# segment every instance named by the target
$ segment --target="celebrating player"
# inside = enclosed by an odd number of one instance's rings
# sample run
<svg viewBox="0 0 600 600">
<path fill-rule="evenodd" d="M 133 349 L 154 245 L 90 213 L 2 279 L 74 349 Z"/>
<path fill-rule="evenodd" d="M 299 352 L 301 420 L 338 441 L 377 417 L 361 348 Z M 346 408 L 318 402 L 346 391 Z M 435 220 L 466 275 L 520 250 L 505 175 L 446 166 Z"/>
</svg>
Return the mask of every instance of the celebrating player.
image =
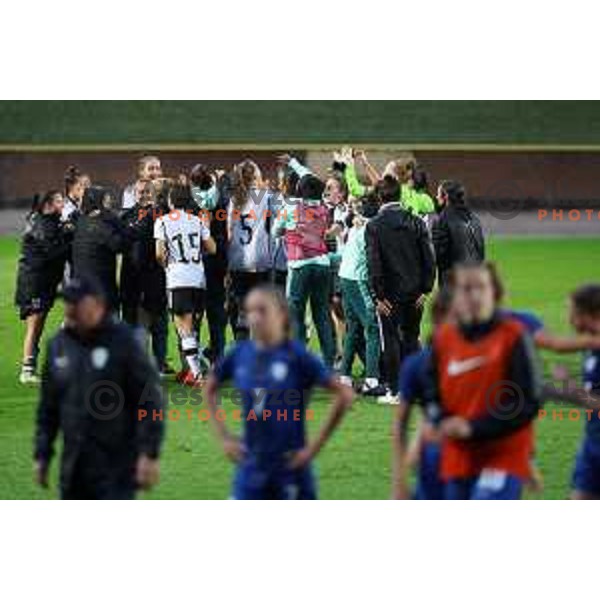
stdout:
<svg viewBox="0 0 600 600">
<path fill-rule="evenodd" d="M 64 231 L 61 222 L 61 214 L 64 202 L 62 194 L 58 191 L 50 191 L 41 199 L 37 195 L 27 221 L 27 225 L 22 241 L 21 256 L 19 260 L 16 289 L 15 302 L 20 310 L 20 318 L 26 322 L 26 332 L 23 344 L 23 358 L 19 381 L 24 384 L 29 383 L 37 383 L 36 368 L 39 343 L 47 315 L 53 305 L 58 285 L 62 277 L 67 253 Z"/>
<path fill-rule="evenodd" d="M 228 263 L 230 274 L 230 287 L 229 302 L 230 320 L 237 341 L 248 337 L 248 328 L 244 311 L 244 302 L 248 293 L 258 285 L 269 281 L 273 264 L 273 247 L 270 228 L 273 198 L 263 181 L 260 169 L 256 163 L 247 159 L 234 168 L 232 180 L 232 195 L 228 213 Z"/>
<path fill-rule="evenodd" d="M 190 187 L 177 184 L 170 189 L 168 196 L 171 212 L 157 219 L 155 223 L 154 234 L 156 241 L 156 255 L 158 262 L 166 268 L 166 282 L 170 306 L 179 338 L 180 348 L 189 368 L 189 372 L 182 383 L 193 386 L 199 385 L 201 381 L 201 353 L 196 330 L 197 319 L 202 317 L 204 309 L 204 294 L 206 283 L 203 262 L 203 251 L 210 254 L 216 252 L 216 245 L 210 234 L 208 227 L 199 216 L 186 211 L 192 202 Z"/>
<path fill-rule="evenodd" d="M 137 204 L 121 213 L 121 218 L 130 232 L 131 242 L 124 252 L 120 274 L 120 288 L 123 320 L 138 329 L 146 342 L 146 332 L 156 332 L 156 323 L 161 320 L 167 305 L 165 271 L 156 261 L 154 233 L 154 220 L 156 207 L 154 186 L 147 180 L 139 180 L 136 184 Z M 152 336 L 152 349 L 160 372 L 164 374 L 166 367 L 165 360 L 166 352 L 160 344 L 160 336 Z"/>
<path fill-rule="evenodd" d="M 365 152 L 361 150 L 354 150 L 344 147 L 338 156 L 338 160 L 346 165 L 344 173 L 351 194 L 356 197 L 364 195 L 378 184 L 380 180 L 386 177 L 391 177 L 398 181 L 400 187 L 399 200 L 403 208 L 418 216 L 424 217 L 435 211 L 435 204 L 432 198 L 423 190 L 422 179 L 422 172 L 419 168 L 416 160 L 412 153 L 403 153 L 395 160 L 389 161 L 380 176 L 378 171 L 368 160 Z M 369 179 L 371 186 L 367 187 L 359 182 L 355 167 L 355 158 L 361 162 Z"/>
<path fill-rule="evenodd" d="M 368 219 L 375 215 L 378 209 L 378 204 L 372 197 L 366 197 L 363 202 L 348 233 L 348 238 L 343 250 L 339 274 L 343 305 L 347 323 L 347 331 L 344 343 L 344 350 L 341 371 L 342 380 L 350 386 L 352 382 L 352 371 L 355 355 L 360 355 L 363 348 L 366 377 L 360 393 L 371 397 L 386 396 L 387 390 L 379 379 L 380 344 L 379 329 L 373 300 L 368 284 L 369 269 L 366 251 L 365 230 Z"/>
<path fill-rule="evenodd" d="M 329 366 L 333 366 L 335 357 L 335 346 L 332 322 L 329 311 L 331 288 L 331 264 L 325 239 L 328 227 L 328 210 L 323 201 L 323 196 L 325 187 L 322 181 L 296 160 L 284 154 L 280 160 L 297 173 L 299 178 L 295 192 L 295 198 L 288 198 L 288 204 L 284 210 L 279 212 L 275 226 L 275 234 L 284 236 L 287 253 L 289 271 L 287 285 L 287 291 L 294 338 L 303 343 L 306 341 L 306 310 L 309 300 L 312 315 L 325 363 Z"/>
<path fill-rule="evenodd" d="M 70 219 L 81 211 L 81 206 L 86 187 L 85 177 L 78 168 L 74 166 L 69 166 L 64 175 L 65 188 L 64 203 L 61 213 L 63 221 Z"/>
<path fill-rule="evenodd" d="M 142 155 L 139 159 L 137 165 L 136 180 L 154 181 L 158 179 L 162 176 L 162 169 L 160 159 L 152 155 Z M 125 188 L 122 199 L 122 209 L 128 209 L 134 207 L 137 201 L 136 188 L 136 184 L 134 183 Z"/>
<path fill-rule="evenodd" d="M 206 310 L 210 339 L 209 355 L 213 362 L 222 356 L 225 346 L 225 332 L 227 323 L 226 306 L 226 288 L 225 283 L 227 271 L 227 223 L 225 217 L 229 201 L 229 176 L 217 171 L 211 171 L 206 165 L 198 164 L 192 168 L 189 176 L 193 198 L 199 209 L 206 212 L 210 218 L 210 231 L 216 245 L 216 254 L 204 255 L 204 265 L 206 276 L 208 293 L 206 297 Z"/>
<path fill-rule="evenodd" d="M 328 440 L 352 402 L 352 390 L 337 381 L 323 363 L 307 351 L 302 344 L 289 339 L 289 318 L 285 297 L 278 288 L 268 285 L 258 287 L 249 294 L 246 301 L 246 312 L 253 339 L 238 344 L 217 367 L 207 382 L 206 391 L 213 422 L 227 456 L 238 464 L 233 489 L 233 497 L 237 499 L 316 499 L 316 491 L 310 464 Z M 243 441 L 238 440 L 228 430 L 219 408 L 218 390 L 229 379 L 242 396 L 245 427 Z M 325 387 L 333 393 L 333 402 L 329 414 L 317 436 L 308 443 L 306 439 L 305 424 L 310 391 L 317 386 Z"/>
<path fill-rule="evenodd" d="M 128 231 L 122 221 L 111 211 L 105 208 L 103 202 L 105 191 L 101 188 L 92 187 L 86 190 L 82 204 L 82 215 L 77 219 L 72 246 L 73 274 L 77 276 L 84 276 L 91 275 L 100 282 L 106 294 L 109 309 L 115 313 L 119 307 L 119 295 L 117 283 L 117 256 L 123 252 L 129 243 Z"/>
</svg>

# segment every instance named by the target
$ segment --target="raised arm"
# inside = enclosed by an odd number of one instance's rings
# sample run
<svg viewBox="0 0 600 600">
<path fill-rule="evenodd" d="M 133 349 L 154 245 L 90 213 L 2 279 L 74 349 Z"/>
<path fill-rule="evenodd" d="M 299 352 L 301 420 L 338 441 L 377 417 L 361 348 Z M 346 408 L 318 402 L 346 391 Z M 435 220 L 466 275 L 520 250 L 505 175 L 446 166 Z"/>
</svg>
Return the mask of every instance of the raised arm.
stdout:
<svg viewBox="0 0 600 600">
<path fill-rule="evenodd" d="M 381 175 L 378 171 L 368 160 L 366 153 L 362 150 L 357 150 L 355 153 L 355 157 L 361 162 L 369 179 L 372 186 L 375 186 L 380 179 L 381 179 Z"/>
</svg>

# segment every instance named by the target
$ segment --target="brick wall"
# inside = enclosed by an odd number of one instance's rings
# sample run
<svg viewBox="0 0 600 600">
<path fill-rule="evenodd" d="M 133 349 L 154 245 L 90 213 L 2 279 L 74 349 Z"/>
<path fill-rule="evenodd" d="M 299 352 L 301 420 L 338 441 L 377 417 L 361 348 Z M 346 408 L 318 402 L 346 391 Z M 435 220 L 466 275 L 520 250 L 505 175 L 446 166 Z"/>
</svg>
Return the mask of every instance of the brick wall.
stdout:
<svg viewBox="0 0 600 600">
<path fill-rule="evenodd" d="M 483 205 L 494 200 L 517 199 L 532 207 L 545 206 L 600 206 L 600 153 L 560 152 L 487 152 L 430 151 L 416 153 L 418 159 L 429 173 L 432 187 L 442 178 L 458 178 L 466 185 L 469 194 L 476 204 Z M 0 153 L 0 207 L 24 205 L 33 193 L 55 187 L 61 188 L 64 170 L 70 163 L 91 174 L 93 182 L 121 189 L 135 178 L 135 162 L 139 154 L 135 152 L 46 152 L 42 153 Z M 237 152 L 229 151 L 213 152 L 159 152 L 165 173 L 170 175 L 188 169 L 198 161 L 217 166 L 227 166 L 250 155 L 264 170 L 267 176 L 273 176 L 276 152 L 259 151 Z M 331 155 L 320 152 L 310 152 L 307 156 L 308 163 L 318 171 L 325 172 Z M 388 153 L 372 153 L 372 161 L 382 166 L 394 154 Z"/>
</svg>

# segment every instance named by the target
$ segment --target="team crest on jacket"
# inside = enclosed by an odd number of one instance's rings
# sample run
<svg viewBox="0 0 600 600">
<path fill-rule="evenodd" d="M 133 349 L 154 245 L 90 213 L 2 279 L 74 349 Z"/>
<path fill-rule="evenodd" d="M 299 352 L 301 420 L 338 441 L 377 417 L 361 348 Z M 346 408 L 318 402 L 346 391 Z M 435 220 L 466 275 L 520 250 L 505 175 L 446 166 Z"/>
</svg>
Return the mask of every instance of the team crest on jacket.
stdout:
<svg viewBox="0 0 600 600">
<path fill-rule="evenodd" d="M 271 368 L 271 373 L 273 377 L 276 381 L 280 381 L 284 380 L 288 373 L 288 367 L 286 363 L 282 362 L 275 362 Z"/>
<path fill-rule="evenodd" d="M 585 361 L 584 366 L 586 372 L 589 373 L 593 373 L 596 367 L 597 361 L 597 357 L 593 355 L 588 357 Z"/>
<path fill-rule="evenodd" d="M 103 347 L 98 347 L 93 350 L 91 354 L 91 358 L 92 364 L 94 368 L 100 370 L 104 368 L 108 361 L 109 356 L 109 352 L 107 348 Z"/>
<path fill-rule="evenodd" d="M 66 355 L 60 354 L 55 357 L 54 362 L 56 368 L 61 370 L 67 368 L 69 363 L 68 358 Z"/>
</svg>

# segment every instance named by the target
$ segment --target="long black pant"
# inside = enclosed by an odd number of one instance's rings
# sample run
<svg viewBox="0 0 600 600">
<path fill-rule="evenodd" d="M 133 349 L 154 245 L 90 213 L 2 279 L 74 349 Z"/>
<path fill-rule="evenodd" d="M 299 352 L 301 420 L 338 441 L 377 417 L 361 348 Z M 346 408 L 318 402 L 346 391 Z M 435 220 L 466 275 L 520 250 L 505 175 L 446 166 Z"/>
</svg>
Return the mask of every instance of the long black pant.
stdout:
<svg viewBox="0 0 600 600">
<path fill-rule="evenodd" d="M 422 314 L 422 310 L 416 307 L 415 303 L 411 301 L 391 301 L 393 307 L 390 316 L 378 315 L 382 348 L 381 363 L 381 370 L 385 382 L 393 393 L 397 393 L 400 368 L 403 361 L 407 356 L 419 350 L 420 325 Z"/>
<path fill-rule="evenodd" d="M 106 477 L 101 476 L 102 469 L 99 467 L 95 470 L 89 470 L 86 474 L 86 470 L 79 468 L 68 481 L 61 480 L 60 491 L 61 500 L 127 500 L 135 498 L 136 490 L 135 483 L 132 477 L 123 477 L 125 476 L 113 477 L 111 473 Z"/>
<path fill-rule="evenodd" d="M 207 290 L 205 307 L 208 324 L 210 339 L 210 350 L 211 358 L 214 362 L 223 355 L 225 347 L 225 333 L 227 322 L 227 316 L 225 306 L 226 295 L 225 284 L 225 269 L 213 265 L 207 261 L 205 264 L 206 270 Z"/>
<path fill-rule="evenodd" d="M 152 350 L 160 370 L 166 367 L 167 359 L 168 337 L 169 316 L 166 306 L 160 312 L 152 322 L 150 328 L 150 333 L 152 337 Z"/>
</svg>

